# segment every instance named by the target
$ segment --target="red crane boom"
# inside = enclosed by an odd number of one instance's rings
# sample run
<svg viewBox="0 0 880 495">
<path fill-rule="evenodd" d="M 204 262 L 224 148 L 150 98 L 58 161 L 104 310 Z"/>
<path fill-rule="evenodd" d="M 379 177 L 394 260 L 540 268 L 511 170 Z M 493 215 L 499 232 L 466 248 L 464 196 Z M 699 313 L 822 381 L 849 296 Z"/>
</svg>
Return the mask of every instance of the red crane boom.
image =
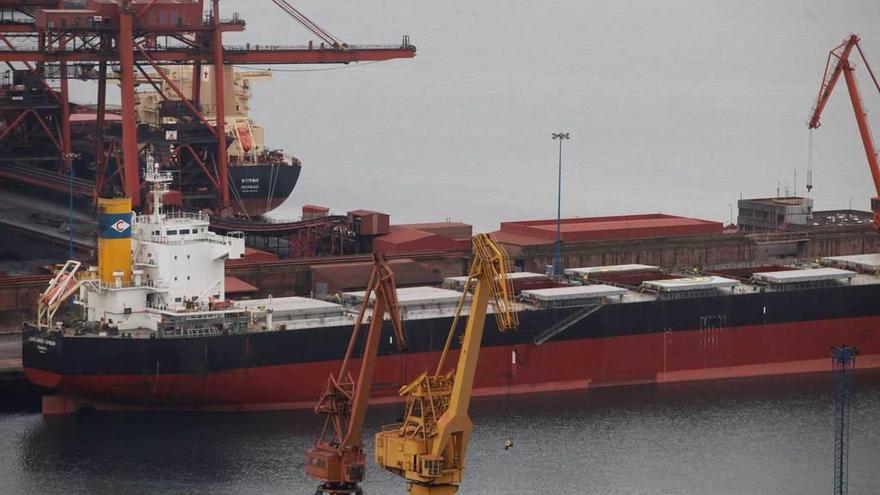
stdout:
<svg viewBox="0 0 880 495">
<path fill-rule="evenodd" d="M 218 211 L 228 213 L 231 203 L 227 142 L 235 137 L 225 135 L 225 90 L 222 78 L 215 78 L 213 100 L 215 122 L 210 126 L 202 114 L 201 75 L 203 66 L 213 66 L 215 75 L 222 73 L 224 66 L 238 64 L 343 64 L 413 58 L 417 50 L 405 35 L 399 44 L 363 45 L 344 43 L 284 0 L 272 1 L 318 38 L 300 45 L 268 45 L 247 43 L 241 46 L 223 46 L 223 33 L 245 31 L 245 22 L 236 14 L 226 20 L 221 17 L 219 0 L 85 0 L 76 9 L 56 0 L 0 0 L 0 63 L 9 66 L 13 77 L 26 69 L 47 88 L 53 100 L 52 105 L 10 102 L 6 94 L 20 84 L 0 83 L 0 144 L 6 145 L 0 164 L 4 170 L 11 164 L 26 172 L 41 173 L 30 156 L 21 157 L 27 149 L 14 156 L 6 150 L 22 143 L 32 143 L 35 135 L 55 149 L 38 158 L 47 162 L 57 162 L 56 171 L 67 173 L 75 156 L 72 143 L 68 79 L 78 70 L 83 74 L 97 74 L 98 88 L 96 128 L 94 196 L 120 191 L 132 198 L 133 206 L 140 207 L 141 191 L 140 165 L 148 148 L 138 131 L 135 107 L 135 74 L 148 65 L 161 77 L 161 64 L 193 65 L 193 75 L 188 99 L 180 98 L 191 112 L 214 136 L 213 141 L 196 146 L 178 146 L 173 154 L 165 154 L 166 160 L 180 159 L 180 150 L 191 149 L 185 154 L 200 165 L 212 188 L 210 194 L 219 198 Z M 121 140 L 105 134 L 107 66 L 119 75 L 122 112 Z M 58 90 L 49 87 L 48 80 L 59 79 Z M 116 178 L 121 188 L 103 187 Z M 203 162 L 214 164 L 214 173 Z"/>
<path fill-rule="evenodd" d="M 306 474 L 322 482 L 316 493 L 339 494 L 362 494 L 359 484 L 363 479 L 365 467 L 362 434 L 385 313 L 389 314 L 398 350 L 404 350 L 407 345 L 398 305 L 395 277 L 384 254 L 373 253 L 374 266 L 344 359 L 337 375 L 330 375 L 323 393 L 315 409 L 316 414 L 326 414 L 325 424 L 319 439 L 306 455 Z M 373 293 L 375 293 L 375 301 L 361 359 L 361 364 L 357 381 L 353 381 L 347 369 L 357 342 L 366 311 Z M 332 436 L 328 438 L 328 431 L 332 427 Z"/>
<path fill-rule="evenodd" d="M 810 129 L 819 128 L 821 115 L 842 73 L 844 77 L 867 158 L 869 167 L 875 187 L 876 195 L 871 201 L 873 216 L 873 222 L 876 228 L 880 231 L 880 166 L 875 145 L 854 72 L 856 67 L 850 62 L 850 57 L 854 48 L 857 50 L 869 73 L 876 88 L 880 92 L 880 86 L 859 44 L 860 40 L 857 35 L 852 34 L 839 45 L 830 51 L 826 63 L 825 74 L 808 123 Z"/>
</svg>

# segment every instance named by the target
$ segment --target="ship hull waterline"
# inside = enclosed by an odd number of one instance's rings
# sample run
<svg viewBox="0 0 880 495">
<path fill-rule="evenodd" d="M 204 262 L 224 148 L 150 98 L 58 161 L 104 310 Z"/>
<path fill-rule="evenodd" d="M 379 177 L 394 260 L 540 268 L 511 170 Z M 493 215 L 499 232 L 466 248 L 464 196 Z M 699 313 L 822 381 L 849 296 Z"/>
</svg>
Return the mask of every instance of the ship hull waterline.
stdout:
<svg viewBox="0 0 880 495">
<path fill-rule="evenodd" d="M 514 394 L 585 389 L 594 387 L 718 379 L 830 371 L 829 347 L 836 345 L 854 345 L 860 348 L 859 368 L 880 367 L 880 315 L 827 320 L 755 325 L 707 330 L 675 331 L 547 342 L 540 345 L 521 343 L 483 347 L 476 380 L 476 395 Z M 338 369 L 338 359 L 284 364 L 233 368 L 220 371 L 169 373 L 154 370 L 137 373 L 59 373 L 26 365 L 25 373 L 35 383 L 61 392 L 44 400 L 44 415 L 71 413 L 85 407 L 102 410 L 238 411 L 312 408 L 329 373 Z M 426 370 L 432 370 L 440 353 L 435 351 L 380 356 L 376 369 L 374 402 L 396 402 L 398 388 Z M 454 362 L 458 352 L 453 352 L 449 362 Z"/>
</svg>

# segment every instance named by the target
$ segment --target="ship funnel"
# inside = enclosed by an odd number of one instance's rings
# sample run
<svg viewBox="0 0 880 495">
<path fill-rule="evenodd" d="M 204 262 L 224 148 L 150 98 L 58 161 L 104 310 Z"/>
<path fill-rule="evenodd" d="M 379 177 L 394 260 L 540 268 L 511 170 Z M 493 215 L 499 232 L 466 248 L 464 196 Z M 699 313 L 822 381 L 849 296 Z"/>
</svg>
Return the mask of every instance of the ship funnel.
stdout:
<svg viewBox="0 0 880 495">
<path fill-rule="evenodd" d="M 130 282 L 132 273 L 131 244 L 132 219 L 131 198 L 98 198 L 99 224 L 98 255 L 98 270 L 101 281 L 109 285 L 116 285 L 116 272 L 121 273 L 121 282 Z"/>
</svg>

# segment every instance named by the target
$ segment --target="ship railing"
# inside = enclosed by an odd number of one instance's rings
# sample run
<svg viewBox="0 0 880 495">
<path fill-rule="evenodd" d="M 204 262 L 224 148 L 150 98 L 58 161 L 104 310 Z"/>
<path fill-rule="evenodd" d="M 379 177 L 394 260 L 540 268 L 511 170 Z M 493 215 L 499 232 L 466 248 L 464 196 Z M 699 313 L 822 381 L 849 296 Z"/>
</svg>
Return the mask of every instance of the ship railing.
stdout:
<svg viewBox="0 0 880 495">
<path fill-rule="evenodd" d="M 203 238 L 199 238 L 200 240 L 220 245 L 229 246 L 233 244 L 234 237 L 228 234 L 226 236 L 222 236 L 215 234 L 211 233 L 207 233 Z"/>
<path fill-rule="evenodd" d="M 690 299 L 714 297 L 720 297 L 731 292 L 716 288 L 707 288 L 705 289 L 700 289 L 677 291 L 664 291 L 666 290 L 656 291 L 650 290 L 645 292 L 652 294 L 654 294 L 659 298 L 665 300 L 673 300 Z"/>
<path fill-rule="evenodd" d="M 246 314 L 248 309 L 233 305 L 221 310 L 218 309 L 212 310 L 210 304 L 205 301 L 197 301 L 192 303 L 180 302 L 167 303 L 155 302 L 147 302 L 146 307 L 153 310 L 177 313 L 177 317 L 183 320 L 209 320 L 216 319 L 218 312 L 222 312 L 228 316 L 223 317 L 227 319 L 238 318 L 250 318 L 240 316 Z M 239 316 L 229 316 L 237 314 Z"/>
<path fill-rule="evenodd" d="M 162 217 L 166 220 L 190 220 L 206 222 L 210 221 L 209 215 L 199 212 L 172 211 L 170 212 L 163 213 Z M 143 214 L 136 217 L 137 222 L 141 224 L 147 224 L 152 223 L 152 215 L 148 214 Z"/>
<path fill-rule="evenodd" d="M 77 272 L 76 277 L 78 280 L 85 282 L 99 279 L 98 278 L 98 273 L 95 271 L 86 270 L 88 271 Z"/>
<path fill-rule="evenodd" d="M 173 312 L 178 312 L 182 311 L 186 308 L 183 304 L 177 303 L 170 304 L 158 302 L 147 302 L 145 306 L 146 308 L 158 311 Z"/>
<path fill-rule="evenodd" d="M 222 236 L 212 232 L 205 232 L 197 234 L 187 234 L 175 236 L 157 236 L 151 235 L 146 238 L 151 242 L 168 245 L 177 244 L 182 244 L 194 241 L 205 242 L 225 246 L 229 246 L 233 245 L 234 239 L 238 239 L 243 238 L 243 232 L 235 231 Z"/>
<path fill-rule="evenodd" d="M 163 312 L 174 313 L 176 318 L 187 320 L 211 320 L 217 318 L 216 314 L 211 314 L 207 313 L 210 309 L 207 303 L 197 303 L 189 306 L 184 303 L 172 303 L 150 302 L 146 304 L 146 308 Z"/>
<path fill-rule="evenodd" d="M 800 282 L 794 282 L 774 284 L 755 283 L 755 290 L 764 291 L 780 292 L 785 291 L 800 291 L 833 287 L 852 285 L 852 279 L 848 279 L 845 283 L 837 280 L 815 280 Z"/>
<path fill-rule="evenodd" d="M 96 279 L 91 279 L 87 282 L 97 285 L 101 289 L 133 288 L 141 287 L 156 288 L 160 286 L 152 280 L 143 280 L 137 284 L 132 281 L 108 282 Z"/>
<path fill-rule="evenodd" d="M 173 303 L 171 304 L 155 302 L 150 302 L 146 304 L 146 308 L 158 311 L 161 311 L 177 313 L 182 313 L 188 311 L 200 311 L 207 308 L 196 307 L 192 307 L 188 308 L 185 304 L 179 303 Z"/>
<path fill-rule="evenodd" d="M 178 328 L 171 330 L 165 330 L 163 337 L 203 337 L 221 335 L 223 331 L 212 328 L 201 328 L 183 329 Z"/>
</svg>

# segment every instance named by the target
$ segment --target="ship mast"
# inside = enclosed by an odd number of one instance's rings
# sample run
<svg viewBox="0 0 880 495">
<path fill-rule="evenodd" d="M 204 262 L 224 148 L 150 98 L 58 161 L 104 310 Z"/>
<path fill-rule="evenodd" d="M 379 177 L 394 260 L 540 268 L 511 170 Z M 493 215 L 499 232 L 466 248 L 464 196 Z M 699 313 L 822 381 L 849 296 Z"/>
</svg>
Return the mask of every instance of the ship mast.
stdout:
<svg viewBox="0 0 880 495">
<path fill-rule="evenodd" d="M 169 192 L 169 185 L 173 180 L 170 172 L 160 170 L 153 157 L 151 150 L 145 151 L 145 163 L 144 178 L 146 183 L 150 184 L 150 192 L 152 196 L 152 223 L 160 224 L 164 216 L 162 212 L 162 197 Z"/>
</svg>

